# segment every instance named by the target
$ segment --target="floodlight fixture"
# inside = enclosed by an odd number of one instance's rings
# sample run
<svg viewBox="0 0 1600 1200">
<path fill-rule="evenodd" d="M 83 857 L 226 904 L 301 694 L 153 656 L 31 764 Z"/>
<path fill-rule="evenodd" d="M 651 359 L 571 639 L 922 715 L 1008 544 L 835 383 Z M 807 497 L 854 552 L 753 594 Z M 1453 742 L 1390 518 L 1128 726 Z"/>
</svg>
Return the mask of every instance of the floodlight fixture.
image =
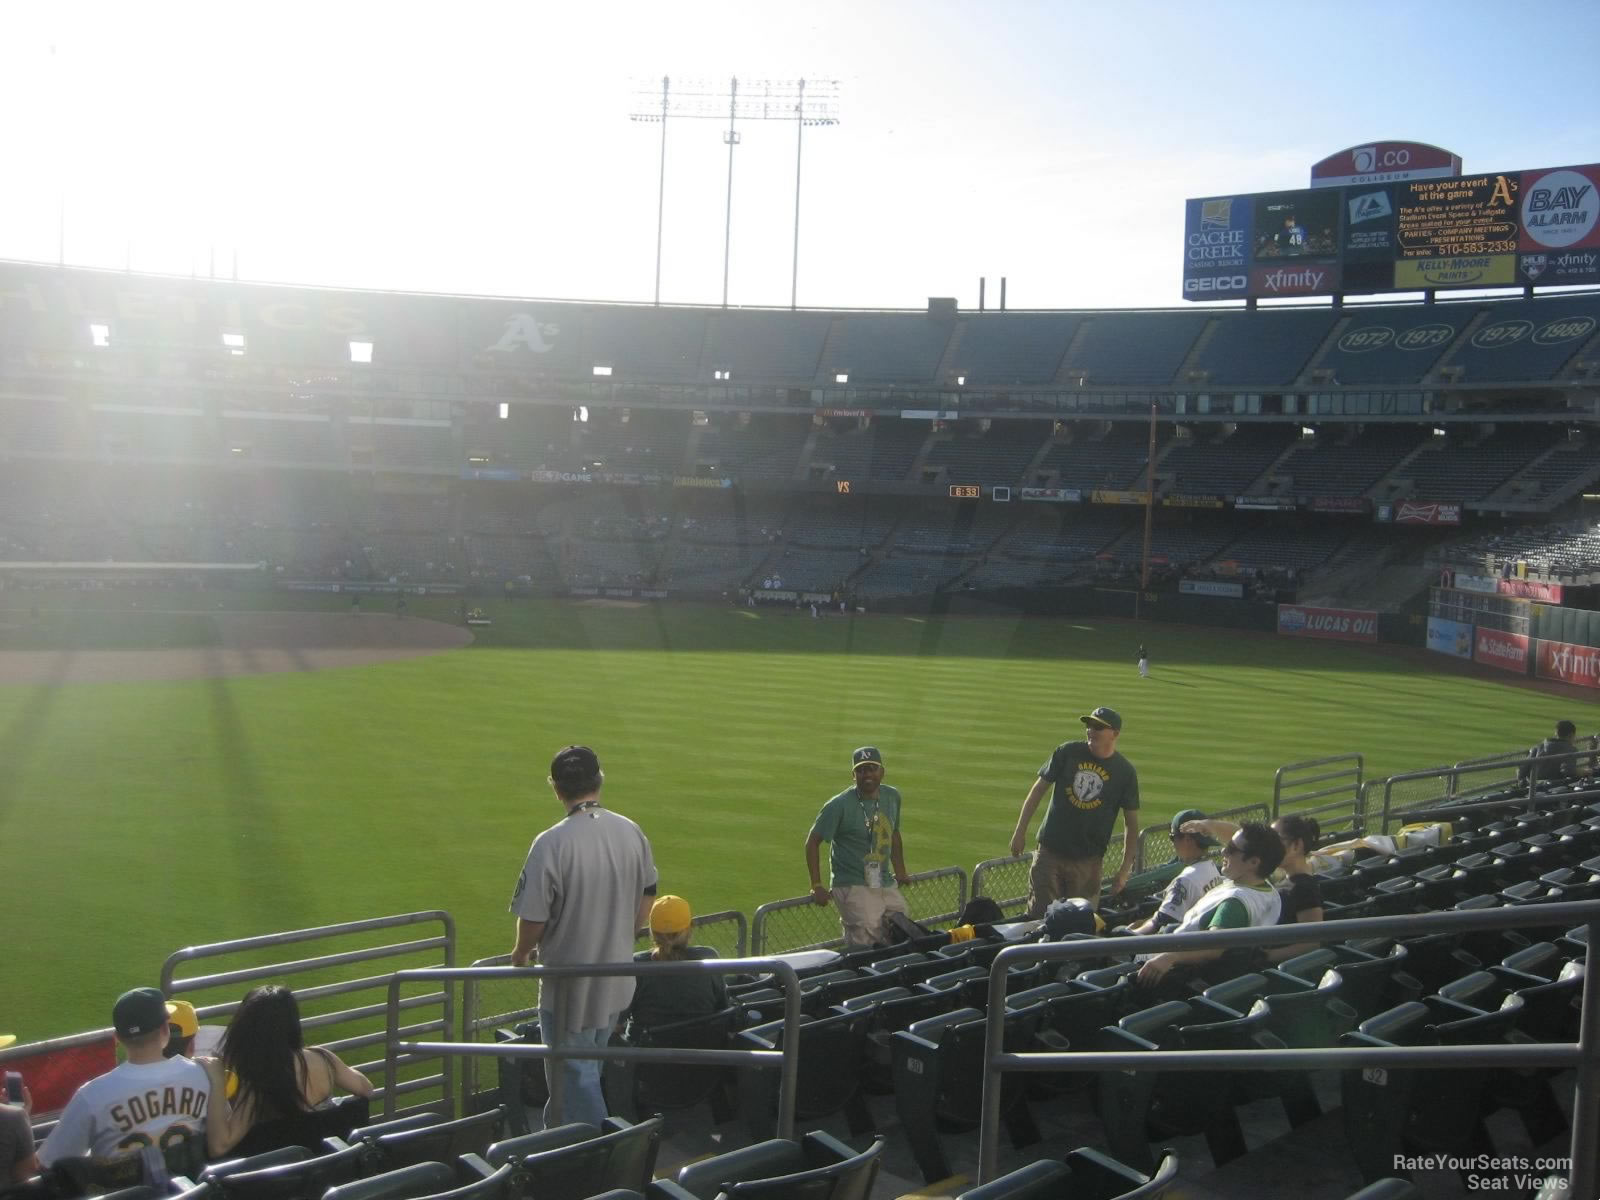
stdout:
<svg viewBox="0 0 1600 1200">
<path fill-rule="evenodd" d="M 110 332 L 109 325 L 101 323 L 91 323 L 89 327 L 91 335 L 92 343 L 95 347 L 104 348 L 110 345 Z"/>
<path fill-rule="evenodd" d="M 679 80 L 675 87 L 669 75 L 661 77 L 658 90 L 653 79 L 635 84 L 633 109 L 628 116 L 637 123 L 662 125 L 659 159 L 657 241 L 654 303 L 659 305 L 663 231 L 666 131 L 670 117 L 729 120 L 722 137 L 729 153 L 725 213 L 723 308 L 727 308 L 731 242 L 731 208 L 734 148 L 742 139 L 736 127 L 737 119 L 795 121 L 797 140 L 791 308 L 797 305 L 799 227 L 804 129 L 839 124 L 839 80 L 779 80 L 731 78 L 727 84 L 704 80 Z"/>
<path fill-rule="evenodd" d="M 509 402 L 500 402 L 498 408 L 498 419 L 505 420 L 509 418 L 510 408 Z"/>
<path fill-rule="evenodd" d="M 847 372 L 836 372 L 834 376 L 834 382 L 837 384 L 847 384 L 849 380 L 849 376 Z"/>
<path fill-rule="evenodd" d="M 368 364 L 372 363 L 373 343 L 370 341 L 350 340 L 349 345 L 350 361 L 353 363 Z"/>
<path fill-rule="evenodd" d="M 613 373 L 613 368 L 608 365 L 597 365 L 593 365 L 592 372 L 594 377 L 610 377 Z"/>
<path fill-rule="evenodd" d="M 245 346 L 245 337 L 242 333 L 234 332 L 224 332 L 221 336 L 223 345 L 228 348 L 242 350 Z"/>
</svg>

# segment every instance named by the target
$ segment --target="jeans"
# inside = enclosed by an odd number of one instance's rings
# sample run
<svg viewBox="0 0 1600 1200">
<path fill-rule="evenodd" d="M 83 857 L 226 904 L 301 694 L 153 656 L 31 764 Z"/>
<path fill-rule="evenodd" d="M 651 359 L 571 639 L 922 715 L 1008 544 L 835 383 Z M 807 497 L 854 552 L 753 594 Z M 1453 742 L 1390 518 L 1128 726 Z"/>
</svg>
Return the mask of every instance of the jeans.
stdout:
<svg viewBox="0 0 1600 1200">
<path fill-rule="evenodd" d="M 552 1059 L 545 1060 L 546 1078 L 553 1094 L 543 1110 L 546 1129 L 573 1122 L 588 1123 L 598 1128 L 608 1113 L 601 1086 L 602 1060 L 572 1058 L 559 1061 Z M 608 1044 L 614 1020 L 601 1029 L 557 1030 L 554 1011 L 540 1007 L 539 1018 L 545 1046 L 565 1048 L 600 1048 Z M 558 1069 L 562 1074 L 565 1092 L 562 1109 L 557 1109 L 554 1097 L 554 1079 Z"/>
</svg>

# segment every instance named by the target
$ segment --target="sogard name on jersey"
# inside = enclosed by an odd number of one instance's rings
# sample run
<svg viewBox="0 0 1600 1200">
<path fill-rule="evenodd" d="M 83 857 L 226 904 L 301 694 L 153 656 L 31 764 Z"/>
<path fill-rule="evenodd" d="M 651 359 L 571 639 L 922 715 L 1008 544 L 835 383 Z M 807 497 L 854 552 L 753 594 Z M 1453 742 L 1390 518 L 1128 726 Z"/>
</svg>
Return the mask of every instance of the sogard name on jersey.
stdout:
<svg viewBox="0 0 1600 1200">
<path fill-rule="evenodd" d="M 168 1086 L 128 1097 L 110 1108 L 110 1115 L 120 1131 L 127 1132 L 144 1123 L 166 1116 L 188 1116 L 200 1121 L 205 1118 L 208 1093 L 203 1089 Z"/>
</svg>

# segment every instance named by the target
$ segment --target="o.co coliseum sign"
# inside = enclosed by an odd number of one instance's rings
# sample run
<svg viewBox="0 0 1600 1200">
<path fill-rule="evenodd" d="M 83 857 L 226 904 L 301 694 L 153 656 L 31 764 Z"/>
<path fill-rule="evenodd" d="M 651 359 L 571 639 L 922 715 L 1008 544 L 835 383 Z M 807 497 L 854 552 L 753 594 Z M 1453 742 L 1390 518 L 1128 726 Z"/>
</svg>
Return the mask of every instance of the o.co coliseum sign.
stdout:
<svg viewBox="0 0 1600 1200">
<path fill-rule="evenodd" d="M 1369 643 L 1378 642 L 1377 615 L 1375 611 L 1326 608 L 1281 604 L 1278 608 L 1278 631 L 1280 635 Z"/>
</svg>

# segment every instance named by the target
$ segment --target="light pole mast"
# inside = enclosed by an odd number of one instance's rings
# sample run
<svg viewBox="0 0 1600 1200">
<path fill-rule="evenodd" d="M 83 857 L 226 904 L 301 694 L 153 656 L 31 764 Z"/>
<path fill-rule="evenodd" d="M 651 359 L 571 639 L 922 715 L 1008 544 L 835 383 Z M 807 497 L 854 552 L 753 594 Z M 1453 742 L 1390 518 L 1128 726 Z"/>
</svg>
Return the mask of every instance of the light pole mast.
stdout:
<svg viewBox="0 0 1600 1200">
<path fill-rule="evenodd" d="M 728 294 L 731 240 L 731 205 L 733 174 L 734 147 L 739 144 L 740 136 L 734 127 L 738 111 L 738 78 L 733 76 L 730 83 L 729 100 L 729 126 L 722 139 L 728 147 L 728 167 L 725 221 L 724 269 L 722 307 L 727 308 Z"/>
<path fill-rule="evenodd" d="M 680 79 L 678 88 L 672 88 L 669 77 L 662 77 L 657 95 L 655 82 L 635 88 L 635 108 L 628 116 L 637 123 L 661 123 L 656 262 L 654 302 L 659 305 L 663 246 L 666 125 L 670 116 L 728 120 L 722 136 L 729 153 L 725 205 L 723 308 L 728 306 L 731 268 L 731 213 L 734 149 L 741 141 L 737 120 L 794 120 L 797 129 L 796 178 L 791 289 L 791 309 L 797 305 L 799 231 L 804 127 L 838 125 L 839 84 L 836 80 L 811 80 L 743 81 L 733 76 L 726 85 Z"/>
</svg>

